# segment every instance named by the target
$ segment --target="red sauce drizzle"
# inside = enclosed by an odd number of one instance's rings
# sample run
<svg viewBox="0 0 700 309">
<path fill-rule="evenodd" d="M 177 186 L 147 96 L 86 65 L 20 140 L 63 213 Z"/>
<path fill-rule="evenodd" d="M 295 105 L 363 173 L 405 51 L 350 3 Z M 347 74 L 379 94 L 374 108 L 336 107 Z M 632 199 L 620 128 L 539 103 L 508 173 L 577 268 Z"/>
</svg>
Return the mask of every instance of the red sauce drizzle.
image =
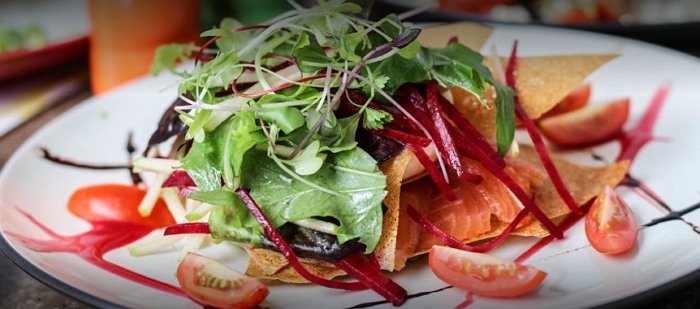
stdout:
<svg viewBox="0 0 700 309">
<path fill-rule="evenodd" d="M 666 82 L 658 89 L 641 121 L 631 130 L 623 132 L 622 136 L 618 139 L 621 145 L 621 151 L 617 158 L 617 161 L 626 160 L 634 161 L 639 151 L 649 142 L 655 139 L 653 135 L 653 130 L 661 110 L 671 89 L 671 82 Z"/>
<path fill-rule="evenodd" d="M 474 301 L 473 296 L 474 294 L 470 292 L 468 292 L 464 301 L 456 306 L 455 309 L 465 309 L 471 305 Z"/>
<path fill-rule="evenodd" d="M 77 216 L 87 220 L 93 227 L 89 230 L 81 234 L 69 236 L 59 235 L 37 220 L 31 215 L 21 210 L 18 210 L 33 223 L 48 235 L 50 239 L 33 239 L 17 233 L 5 232 L 11 237 L 33 251 L 42 252 L 66 252 L 75 254 L 86 261 L 100 268 L 131 281 L 171 294 L 187 298 L 187 296 L 180 288 L 145 276 L 105 260 L 103 256 L 110 251 L 125 246 L 138 240 L 157 229 L 172 223 L 172 219 L 160 200 L 153 214 L 159 218 L 170 218 L 170 220 L 164 219 L 161 224 L 155 224 L 151 219 L 147 225 L 141 220 L 126 220 L 127 216 L 107 218 L 97 213 L 98 205 L 113 207 L 113 213 L 128 212 L 136 208 L 145 192 L 133 186 L 117 185 L 100 185 L 77 190 L 76 194 L 87 190 L 94 194 L 89 198 L 93 207 L 83 207 L 84 212 L 74 212 Z M 82 199 L 77 199 L 74 194 L 69 205 L 70 209 L 75 210 L 77 201 L 86 202 Z M 112 202 L 105 204 L 105 199 Z M 122 198 L 129 195 L 133 198 Z M 142 192 L 135 196 L 134 192 Z M 166 212 L 166 217 L 162 212 Z"/>
</svg>

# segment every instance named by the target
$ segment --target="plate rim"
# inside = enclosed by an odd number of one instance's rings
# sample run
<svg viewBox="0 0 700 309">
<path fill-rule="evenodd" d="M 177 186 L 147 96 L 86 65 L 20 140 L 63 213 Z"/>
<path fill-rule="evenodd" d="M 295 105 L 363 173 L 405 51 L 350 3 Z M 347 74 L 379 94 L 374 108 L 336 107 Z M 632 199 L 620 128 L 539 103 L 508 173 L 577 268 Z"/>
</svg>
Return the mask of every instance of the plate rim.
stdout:
<svg viewBox="0 0 700 309">
<path fill-rule="evenodd" d="M 0 250 L 20 269 L 43 284 L 61 293 L 86 304 L 102 309 L 129 309 L 129 308 L 90 294 L 55 277 L 48 272 L 41 269 L 19 253 L 8 240 L 3 230 L 0 228 Z M 700 284 L 700 267 L 675 279 L 649 289 L 606 303 L 591 307 L 596 309 L 611 308 L 631 308 L 646 301 L 654 301 L 670 294 L 677 293 L 693 284 Z M 37 136 L 45 133 L 48 127 L 92 105 L 98 104 L 107 96 L 112 96 L 112 91 L 104 95 L 93 96 L 77 104 L 45 124 L 27 138 L 12 154 L 0 171 L 0 180 L 6 177 L 7 171 L 6 167 L 12 165 L 18 158 L 18 151 L 24 151 Z M 527 24 L 528 27 L 546 29 L 546 31 L 565 32 L 572 32 L 597 37 L 611 38 L 628 41 L 634 44 L 639 45 L 646 49 L 651 48 L 674 54 L 675 57 L 683 57 L 694 61 L 700 64 L 698 57 L 664 46 L 634 39 L 582 29 L 574 29 L 563 27 L 550 27 L 546 25 L 532 24 Z M 156 77 L 144 76 L 126 84 L 114 90 L 122 91 L 134 84 L 140 84 Z M 525 25 L 518 23 L 480 22 L 489 25 L 511 27 Z M 447 23 L 454 21 L 443 21 Z"/>
</svg>

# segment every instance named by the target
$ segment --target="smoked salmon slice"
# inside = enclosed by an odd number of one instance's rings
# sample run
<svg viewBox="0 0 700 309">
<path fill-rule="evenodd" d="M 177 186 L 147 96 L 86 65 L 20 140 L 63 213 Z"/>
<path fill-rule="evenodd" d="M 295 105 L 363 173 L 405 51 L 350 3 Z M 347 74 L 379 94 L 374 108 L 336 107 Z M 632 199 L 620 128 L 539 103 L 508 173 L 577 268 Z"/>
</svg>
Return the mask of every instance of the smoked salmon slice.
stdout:
<svg viewBox="0 0 700 309">
<path fill-rule="evenodd" d="M 402 186 L 400 202 L 403 214 L 408 204 L 413 206 L 440 229 L 458 239 L 464 240 L 475 238 L 490 231 L 492 219 L 507 223 L 511 222 L 518 214 L 522 208 L 521 204 L 506 187 L 475 160 L 463 157 L 462 162 L 467 171 L 482 176 L 483 180 L 479 185 L 451 177 L 450 184 L 459 199 L 455 201 L 447 201 L 439 189 L 429 177 L 425 177 Z M 397 261 L 406 253 L 408 258 L 414 254 L 408 254 L 413 246 L 413 253 L 428 251 L 433 245 L 442 244 L 431 235 L 423 231 L 414 223 L 408 224 L 398 224 L 405 229 L 400 232 L 412 231 L 403 235 L 410 235 L 397 240 Z M 532 194 L 531 189 L 544 181 L 546 174 L 537 167 L 521 160 L 509 158 L 507 162 L 506 172 L 511 175 L 518 184 L 528 194 Z M 411 220 L 402 216 L 401 220 Z M 417 234 L 417 238 L 409 239 Z"/>
</svg>

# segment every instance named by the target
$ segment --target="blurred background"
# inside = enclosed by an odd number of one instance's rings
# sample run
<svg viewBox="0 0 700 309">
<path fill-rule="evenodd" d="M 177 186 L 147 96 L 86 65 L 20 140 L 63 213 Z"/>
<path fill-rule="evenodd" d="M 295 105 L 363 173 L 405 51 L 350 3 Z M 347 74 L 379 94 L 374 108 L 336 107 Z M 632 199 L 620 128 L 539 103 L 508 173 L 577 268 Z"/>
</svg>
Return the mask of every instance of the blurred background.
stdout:
<svg viewBox="0 0 700 309">
<path fill-rule="evenodd" d="M 100 94 L 124 82 L 144 75 L 153 59 L 154 49 L 166 43 L 202 43 L 198 33 L 218 26 L 223 17 L 232 17 L 247 25 L 261 23 L 292 8 L 286 0 L 151 0 L 147 1 L 121 0 L 0 0 L 0 84 L 32 75 L 39 70 L 73 61 L 89 59 L 91 87 L 95 94 Z M 464 20 L 527 25 L 531 24 L 578 29 L 623 36 L 650 42 L 693 53 L 697 52 L 700 40 L 700 1 L 691 0 L 430 0 L 376 0 L 371 15 L 372 19 L 378 19 L 389 13 L 402 13 L 418 8 L 430 8 L 408 19 L 415 22 L 438 22 Z M 316 0 L 296 0 L 306 6 L 314 4 Z"/>
</svg>

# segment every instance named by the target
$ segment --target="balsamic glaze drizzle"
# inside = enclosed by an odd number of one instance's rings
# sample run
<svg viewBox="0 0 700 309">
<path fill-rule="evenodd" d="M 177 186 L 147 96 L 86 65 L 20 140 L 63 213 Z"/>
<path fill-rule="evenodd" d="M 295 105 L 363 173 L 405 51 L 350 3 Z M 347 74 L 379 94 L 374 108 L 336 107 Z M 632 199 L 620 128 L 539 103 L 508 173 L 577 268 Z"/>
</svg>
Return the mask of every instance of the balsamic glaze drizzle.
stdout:
<svg viewBox="0 0 700 309">
<path fill-rule="evenodd" d="M 700 228 L 696 225 L 684 219 L 683 216 L 695 210 L 700 209 L 700 202 L 683 209 L 676 211 L 672 211 L 668 214 L 662 217 L 657 218 L 643 225 L 643 227 L 649 227 L 657 225 L 661 223 L 666 222 L 677 220 L 681 221 L 691 227 L 691 228 L 695 233 L 700 235 Z"/>
<path fill-rule="evenodd" d="M 62 165 L 75 167 L 80 168 L 96 170 L 109 170 L 126 169 L 131 170 L 132 166 L 127 164 L 117 165 L 98 164 L 84 163 L 77 162 L 54 155 L 50 153 L 47 149 L 43 147 L 39 147 L 39 149 L 42 153 L 43 158 L 49 161 Z"/>
<path fill-rule="evenodd" d="M 117 165 L 84 163 L 71 160 L 52 154 L 46 147 L 39 147 L 38 149 L 41 153 L 43 158 L 51 162 L 66 166 L 69 166 L 79 168 L 95 170 L 114 170 L 125 169 L 129 171 L 131 179 L 134 185 L 136 185 L 143 182 L 140 174 L 132 172 L 132 164 Z M 128 162 L 132 162 L 136 149 L 133 142 L 133 132 L 129 132 L 126 145 L 126 149 L 128 156 Z"/>
<path fill-rule="evenodd" d="M 656 204 L 669 212 L 673 212 L 669 205 L 663 201 L 654 193 L 649 191 L 647 187 L 645 186 L 638 180 L 629 174 L 627 174 L 623 180 L 623 184 L 634 189 L 638 190 L 643 193 L 648 197 L 652 199 Z"/>
</svg>

